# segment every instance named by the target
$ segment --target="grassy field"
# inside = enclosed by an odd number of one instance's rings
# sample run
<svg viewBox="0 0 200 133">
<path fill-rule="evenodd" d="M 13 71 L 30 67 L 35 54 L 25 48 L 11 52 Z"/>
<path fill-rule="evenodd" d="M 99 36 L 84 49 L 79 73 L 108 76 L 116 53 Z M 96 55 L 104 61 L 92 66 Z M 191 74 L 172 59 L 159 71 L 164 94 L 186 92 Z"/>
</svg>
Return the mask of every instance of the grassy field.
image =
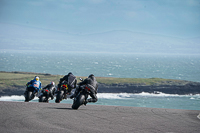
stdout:
<svg viewBox="0 0 200 133">
<path fill-rule="evenodd" d="M 57 84 L 59 83 L 59 79 L 63 77 L 65 75 L 54 75 L 39 73 L 18 72 L 17 72 L 0 72 L 0 90 L 7 89 L 14 89 L 17 87 L 24 87 L 25 88 L 26 83 L 33 79 L 35 76 L 39 76 L 43 87 L 50 83 L 52 81 L 53 81 Z M 121 78 L 103 77 L 96 77 L 96 78 L 99 83 L 103 83 L 108 85 L 115 84 L 126 84 L 145 85 L 170 85 L 168 84 L 173 85 L 186 84 L 187 82 L 188 81 L 176 80 L 169 79 L 155 78 Z M 77 76 L 77 79 L 81 78 L 79 77 L 81 76 Z M 82 79 L 87 78 L 85 77 L 81 77 Z M 80 80 L 77 81 L 80 82 Z"/>
</svg>

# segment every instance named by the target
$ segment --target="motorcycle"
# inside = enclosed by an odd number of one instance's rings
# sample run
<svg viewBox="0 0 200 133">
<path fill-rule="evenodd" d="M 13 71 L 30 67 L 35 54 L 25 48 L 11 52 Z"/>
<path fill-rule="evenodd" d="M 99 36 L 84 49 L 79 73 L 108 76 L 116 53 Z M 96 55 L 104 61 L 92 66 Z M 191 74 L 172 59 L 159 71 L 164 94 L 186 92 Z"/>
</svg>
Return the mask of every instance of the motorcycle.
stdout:
<svg viewBox="0 0 200 133">
<path fill-rule="evenodd" d="M 33 91 L 34 90 L 30 89 L 29 88 L 30 85 L 28 85 L 25 92 L 24 91 L 25 102 L 28 102 L 32 100 L 33 98 L 34 100 L 35 95 L 33 95 Z"/>
<path fill-rule="evenodd" d="M 65 83 L 62 83 L 60 88 L 58 92 L 57 93 L 55 102 L 58 103 L 60 103 L 64 98 L 65 100 L 65 94 L 69 94 L 67 93 L 68 91 L 68 86 L 67 82 L 63 82 Z"/>
<path fill-rule="evenodd" d="M 81 89 L 77 96 L 74 98 L 72 106 L 72 109 L 78 109 L 81 105 L 85 104 L 84 103 L 87 99 L 90 92 L 90 88 L 85 85 L 83 85 L 79 87 L 81 88 Z M 82 81 L 84 80 L 80 78 L 81 82 Z"/>
<path fill-rule="evenodd" d="M 39 97 L 39 102 L 47 102 L 48 104 L 49 100 L 49 93 L 50 93 L 48 89 L 44 89 L 43 91 L 42 89 L 42 92 L 40 96 Z"/>
</svg>

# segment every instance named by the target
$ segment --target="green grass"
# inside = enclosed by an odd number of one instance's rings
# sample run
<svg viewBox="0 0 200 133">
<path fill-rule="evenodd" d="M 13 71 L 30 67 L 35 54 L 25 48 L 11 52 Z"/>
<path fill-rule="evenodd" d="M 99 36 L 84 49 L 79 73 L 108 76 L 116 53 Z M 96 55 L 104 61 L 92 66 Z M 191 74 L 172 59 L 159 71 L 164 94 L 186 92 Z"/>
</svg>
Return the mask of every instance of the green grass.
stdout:
<svg viewBox="0 0 200 133">
<path fill-rule="evenodd" d="M 41 81 L 44 84 L 42 85 L 48 84 L 52 81 L 57 82 L 58 84 L 59 79 L 63 76 L 58 75 L 54 75 L 42 74 L 26 73 L 14 73 L 4 72 L 0 72 L 0 88 L 5 88 L 9 86 L 25 86 L 27 82 L 28 82 L 34 78 L 35 76 L 39 76 Z"/>
<path fill-rule="evenodd" d="M 36 73 L 17 72 L 0 72 L 0 90 L 10 88 L 10 89 L 14 88 L 13 89 L 18 86 L 22 87 L 24 90 L 26 83 L 33 79 L 36 75 L 39 76 L 43 87 L 50 83 L 52 81 L 53 81 L 57 84 L 59 83 L 59 79 L 63 77 L 65 75 L 55 75 Z M 100 83 L 109 84 L 107 85 L 116 84 L 123 84 L 128 83 L 126 84 L 144 85 L 164 85 L 168 84 L 175 85 L 188 83 L 186 81 L 178 80 L 167 79 L 157 78 L 121 78 L 103 77 L 96 77 L 97 81 Z M 77 79 L 81 78 L 79 77 L 81 76 L 77 76 Z M 82 79 L 87 78 L 85 77 L 81 77 Z M 80 82 L 80 80 L 77 81 Z M 23 87 L 24 85 L 24 88 Z"/>
</svg>

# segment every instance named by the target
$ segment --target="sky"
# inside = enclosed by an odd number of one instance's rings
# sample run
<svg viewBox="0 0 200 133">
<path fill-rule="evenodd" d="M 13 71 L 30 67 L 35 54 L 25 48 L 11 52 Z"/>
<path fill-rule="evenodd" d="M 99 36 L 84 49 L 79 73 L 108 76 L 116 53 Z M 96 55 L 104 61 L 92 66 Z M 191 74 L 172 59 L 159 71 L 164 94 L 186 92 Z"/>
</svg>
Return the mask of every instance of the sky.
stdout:
<svg viewBox="0 0 200 133">
<path fill-rule="evenodd" d="M 128 30 L 133 32 L 137 32 L 170 36 L 183 38 L 198 37 L 200 36 L 200 0 L 0 0 L 0 24 L 3 23 L 15 24 L 25 26 L 27 26 L 56 31 L 60 31 L 69 33 L 74 34 L 89 34 L 98 33 L 116 30 Z"/>
</svg>

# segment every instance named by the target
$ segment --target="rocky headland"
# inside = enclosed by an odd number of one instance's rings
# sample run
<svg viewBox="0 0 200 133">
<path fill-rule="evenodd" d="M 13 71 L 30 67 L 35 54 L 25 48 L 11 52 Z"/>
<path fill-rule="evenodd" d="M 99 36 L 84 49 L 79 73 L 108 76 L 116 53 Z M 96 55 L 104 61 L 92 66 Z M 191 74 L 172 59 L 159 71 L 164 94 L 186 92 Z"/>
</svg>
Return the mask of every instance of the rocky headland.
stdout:
<svg viewBox="0 0 200 133">
<path fill-rule="evenodd" d="M 196 94 L 200 94 L 200 83 L 196 82 L 181 80 L 164 79 L 158 78 L 143 79 L 125 78 L 115 78 L 101 77 L 97 77 L 97 80 L 99 84 L 98 91 L 98 93 L 139 93 L 144 92 L 158 94 L 161 92 L 163 93 L 170 94 L 186 95 L 189 94 L 195 95 Z M 43 83 L 43 87 L 48 84 L 52 81 L 56 81 L 57 84 L 59 80 L 63 75 L 55 75 L 38 73 L 16 72 L 0 72 L 0 96 L 22 95 L 24 95 L 23 94 L 25 90 L 25 84 L 32 79 L 35 75 L 39 75 L 42 83 Z"/>
<path fill-rule="evenodd" d="M 163 93 L 170 94 L 186 95 L 189 94 L 195 95 L 196 94 L 200 94 L 200 83 L 194 82 L 189 82 L 188 84 L 182 85 L 181 84 L 179 85 L 143 85 L 137 84 L 139 85 L 133 84 L 112 84 L 108 85 L 103 83 L 99 83 L 98 93 L 140 93 L 144 92 L 158 94 L 161 92 Z M 24 86 L 14 86 L 11 88 L 4 89 L 0 91 L 0 96 L 4 96 L 19 95 L 23 95 L 23 94 L 25 90 Z"/>
<path fill-rule="evenodd" d="M 170 94 L 176 94 L 181 95 L 192 94 L 192 95 L 196 94 L 200 94 L 200 83 L 194 82 L 190 82 L 186 84 L 173 85 L 169 84 L 163 85 L 149 85 L 131 84 L 113 84 L 109 85 L 103 84 L 99 84 L 99 88 L 98 92 L 101 93 L 138 93 L 145 92 L 157 94 L 161 92 L 163 93 Z"/>
</svg>

